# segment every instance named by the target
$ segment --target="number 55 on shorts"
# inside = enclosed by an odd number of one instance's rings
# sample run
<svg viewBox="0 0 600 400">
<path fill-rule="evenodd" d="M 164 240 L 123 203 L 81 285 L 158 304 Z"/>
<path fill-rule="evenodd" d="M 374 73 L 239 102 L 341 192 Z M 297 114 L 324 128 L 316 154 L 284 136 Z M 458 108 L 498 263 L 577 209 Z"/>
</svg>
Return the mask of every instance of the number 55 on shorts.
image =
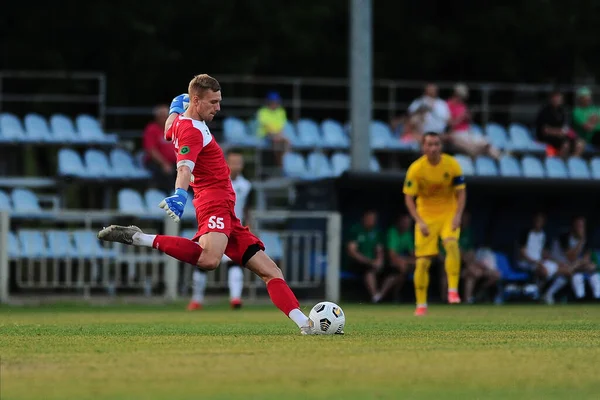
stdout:
<svg viewBox="0 0 600 400">
<path fill-rule="evenodd" d="M 222 217 L 210 216 L 209 220 L 207 225 L 209 229 L 220 229 L 220 230 L 224 229 L 224 224 L 223 219 Z"/>
</svg>

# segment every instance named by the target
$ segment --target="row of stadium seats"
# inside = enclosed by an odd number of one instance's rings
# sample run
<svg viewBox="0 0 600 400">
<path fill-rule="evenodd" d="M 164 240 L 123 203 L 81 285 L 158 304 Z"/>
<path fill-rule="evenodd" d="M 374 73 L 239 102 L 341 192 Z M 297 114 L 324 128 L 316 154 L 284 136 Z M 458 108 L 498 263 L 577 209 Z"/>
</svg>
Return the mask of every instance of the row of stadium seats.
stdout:
<svg viewBox="0 0 600 400">
<path fill-rule="evenodd" d="M 311 119 L 300 119 L 296 124 L 288 122 L 284 130 L 284 135 L 289 139 L 292 146 L 299 149 L 304 148 L 337 148 L 346 149 L 350 146 L 349 131 L 349 125 L 344 126 L 339 122 L 328 118 L 319 124 Z M 507 129 L 498 123 L 487 123 L 484 130 L 477 124 L 471 124 L 471 131 L 476 135 L 484 137 L 497 148 L 501 149 L 528 152 L 545 152 L 545 145 L 535 142 L 529 129 L 523 125 L 516 123 L 511 124 Z M 226 117 L 223 122 L 224 137 L 227 143 L 232 145 L 256 147 L 266 146 L 266 142 L 256 136 L 256 121 L 251 121 L 246 124 L 240 119 L 233 117 Z M 394 136 L 388 125 L 380 121 L 372 121 L 369 130 L 372 147 L 376 149 L 409 149 L 418 150 L 418 143 L 404 143 Z"/>
<path fill-rule="evenodd" d="M 347 127 L 332 119 L 328 119 L 319 124 L 310 119 L 301 119 L 296 123 L 287 122 L 283 132 L 294 148 L 335 148 L 345 149 L 349 148 L 350 142 Z M 251 121 L 246 124 L 240 119 L 233 117 L 226 117 L 223 122 L 223 131 L 225 140 L 229 145 L 256 147 L 266 146 L 266 141 L 256 137 L 256 121 Z M 373 148 L 378 149 L 392 148 L 397 149 L 418 149 L 418 145 L 414 143 L 403 143 L 394 137 L 388 125 L 380 121 L 372 121 L 370 125 L 371 144 Z"/>
<path fill-rule="evenodd" d="M 53 114 L 48 121 L 41 115 L 34 113 L 27 114 L 22 121 L 12 113 L 2 113 L 0 116 L 0 143 L 31 143 L 82 144 L 116 144 L 118 139 L 117 135 L 105 133 L 96 119 L 91 116 L 83 114 L 76 117 L 74 122 L 68 117 L 62 114 Z"/>
<path fill-rule="evenodd" d="M 55 259 L 78 258 L 87 259 L 114 258 L 118 256 L 116 249 L 104 248 L 96 237 L 96 232 L 89 230 L 77 230 L 73 231 L 55 230 L 42 231 L 30 229 L 21 229 L 16 233 L 8 231 L 8 256 L 12 259 Z M 262 231 L 259 236 L 268 250 L 269 255 L 278 261 L 283 255 L 283 247 L 280 236 L 276 232 Z M 192 238 L 197 230 L 186 230 L 181 233 L 182 237 Z"/>
<path fill-rule="evenodd" d="M 350 168 L 351 159 L 349 155 L 337 152 L 332 155 L 330 160 L 325 154 L 318 152 L 311 152 L 306 158 L 302 155 L 296 152 L 288 152 L 283 157 L 283 169 L 284 173 L 287 177 L 307 180 L 341 176 L 340 175 Z M 370 161 L 370 168 L 372 172 L 380 172 L 380 166 L 376 158 L 372 157 Z"/>
<path fill-rule="evenodd" d="M 95 149 L 90 149 L 86 150 L 82 159 L 78 152 L 72 149 L 65 148 L 58 151 L 58 174 L 61 176 L 71 176 L 90 179 L 113 179 L 136 178 L 147 178 L 151 177 L 150 172 L 137 164 L 133 156 L 125 150 L 117 148 L 111 150 L 108 156 L 105 152 Z"/>
<path fill-rule="evenodd" d="M 12 232 L 8 232 L 8 256 L 13 259 L 24 258 L 31 259 L 50 258 L 54 259 L 75 258 L 82 258 L 86 259 L 99 258 L 111 258 L 116 256 L 116 252 L 112 249 L 103 248 L 96 236 L 96 232 L 89 230 L 76 230 L 71 232 L 60 230 L 50 230 L 45 232 L 29 229 L 21 229 L 16 234 Z"/>
<path fill-rule="evenodd" d="M 555 157 L 546 157 L 543 161 L 533 156 L 524 156 L 521 161 L 512 156 L 506 155 L 501 158 L 498 163 L 494 160 L 486 156 L 479 156 L 473 161 L 470 157 L 463 155 L 456 155 L 455 157 L 461 166 L 465 175 L 513 177 L 538 178 L 577 179 L 600 179 L 600 157 L 595 157 L 591 159 L 589 163 L 584 159 L 577 157 L 571 157 L 565 163 L 562 159 Z"/>
</svg>

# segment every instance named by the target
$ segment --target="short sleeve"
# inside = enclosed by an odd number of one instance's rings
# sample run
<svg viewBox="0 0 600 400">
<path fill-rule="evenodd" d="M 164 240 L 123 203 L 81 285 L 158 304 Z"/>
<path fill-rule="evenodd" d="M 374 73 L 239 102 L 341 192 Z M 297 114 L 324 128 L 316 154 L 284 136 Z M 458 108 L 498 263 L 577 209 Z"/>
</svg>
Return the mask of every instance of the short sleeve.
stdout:
<svg viewBox="0 0 600 400">
<path fill-rule="evenodd" d="M 391 250 L 396 251 L 399 245 L 399 237 L 395 229 L 394 228 L 390 228 L 387 232 L 387 241 L 386 245 L 387 249 Z"/>
<path fill-rule="evenodd" d="M 453 170 L 453 178 L 452 183 L 453 185 L 455 190 L 465 189 L 466 185 L 465 180 L 461 166 L 455 158 L 452 158 Z"/>
<path fill-rule="evenodd" d="M 573 112 L 573 122 L 575 126 L 580 127 L 584 125 L 586 123 L 585 114 L 582 109 L 583 108 L 577 107 L 576 107 Z"/>
<path fill-rule="evenodd" d="M 159 138 L 162 136 L 161 133 L 156 131 L 157 128 L 158 127 L 152 124 L 149 124 L 144 131 L 143 136 L 143 145 L 145 152 L 149 152 L 157 147 Z"/>
<path fill-rule="evenodd" d="M 358 226 L 355 225 L 350 229 L 348 238 L 348 242 L 354 242 L 357 240 L 359 231 Z"/>
<path fill-rule="evenodd" d="M 198 156 L 203 148 L 203 138 L 201 133 L 196 128 L 191 127 L 187 128 L 180 134 L 176 144 L 177 152 L 177 166 L 186 165 L 193 171 Z"/>
<path fill-rule="evenodd" d="M 403 193 L 410 196 L 416 196 L 418 192 L 417 169 L 418 169 L 417 165 L 413 163 L 409 168 L 406 175 L 403 187 Z"/>
</svg>

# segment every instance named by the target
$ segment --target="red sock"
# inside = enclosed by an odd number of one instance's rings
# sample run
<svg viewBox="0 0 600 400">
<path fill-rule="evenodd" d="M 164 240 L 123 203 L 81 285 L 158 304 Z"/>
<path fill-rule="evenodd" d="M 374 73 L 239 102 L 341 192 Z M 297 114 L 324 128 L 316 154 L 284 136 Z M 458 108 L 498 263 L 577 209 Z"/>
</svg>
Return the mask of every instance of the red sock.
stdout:
<svg viewBox="0 0 600 400">
<path fill-rule="evenodd" d="M 267 284 L 267 290 L 271 299 L 275 306 L 281 310 L 287 317 L 292 310 L 299 308 L 299 303 L 296 297 L 292 291 L 284 280 L 280 278 L 275 278 L 270 280 Z"/>
<path fill-rule="evenodd" d="M 188 264 L 196 265 L 203 250 L 200 245 L 186 238 L 173 236 L 157 235 L 153 242 L 152 247 L 165 253 L 168 255 Z"/>
</svg>

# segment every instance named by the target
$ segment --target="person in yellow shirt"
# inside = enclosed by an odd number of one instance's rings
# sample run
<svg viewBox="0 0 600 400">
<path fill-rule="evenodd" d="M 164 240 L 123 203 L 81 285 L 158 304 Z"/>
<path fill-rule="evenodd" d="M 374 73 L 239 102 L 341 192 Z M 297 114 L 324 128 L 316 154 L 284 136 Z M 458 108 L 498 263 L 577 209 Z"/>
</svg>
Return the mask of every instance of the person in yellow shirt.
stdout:
<svg viewBox="0 0 600 400">
<path fill-rule="evenodd" d="M 267 104 L 259 109 L 257 115 L 258 129 L 257 133 L 260 138 L 267 138 L 272 144 L 275 154 L 277 164 L 282 165 L 283 154 L 289 150 L 289 141 L 283 133 L 285 127 L 287 123 L 287 117 L 285 109 L 281 105 L 281 96 L 276 92 L 268 92 L 266 100 Z"/>
<path fill-rule="evenodd" d="M 424 155 L 412 163 L 407 172 L 403 188 L 407 209 L 415 221 L 415 250 L 416 264 L 414 279 L 417 307 L 414 315 L 421 316 L 427 314 L 427 293 L 429 282 L 429 269 L 432 258 L 439 253 L 439 240 L 441 239 L 446 253 L 445 268 L 448 280 L 448 302 L 452 304 L 460 303 L 458 288 L 460 269 L 460 254 L 458 243 L 462 215 L 466 201 L 466 186 L 460 165 L 455 158 L 442 152 L 441 140 L 438 134 L 430 132 L 424 135 L 423 142 Z"/>
</svg>

